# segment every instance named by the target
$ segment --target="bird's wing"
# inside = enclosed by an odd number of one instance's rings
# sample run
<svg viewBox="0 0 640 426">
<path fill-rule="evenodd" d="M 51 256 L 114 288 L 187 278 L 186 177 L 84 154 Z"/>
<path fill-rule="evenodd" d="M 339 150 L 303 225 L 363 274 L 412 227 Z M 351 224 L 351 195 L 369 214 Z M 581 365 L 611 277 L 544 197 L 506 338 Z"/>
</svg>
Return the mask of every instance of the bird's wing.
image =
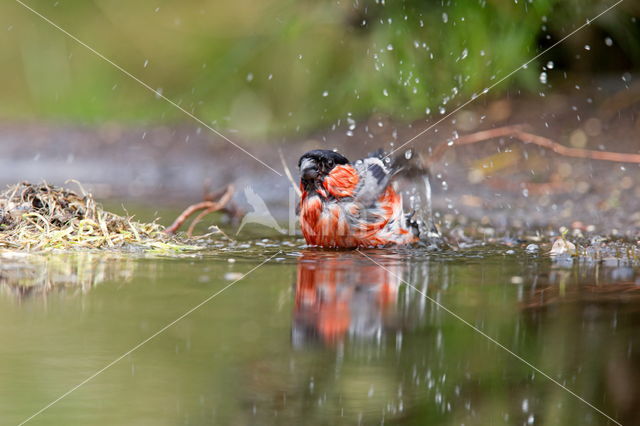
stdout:
<svg viewBox="0 0 640 426">
<path fill-rule="evenodd" d="M 381 158 L 374 156 L 370 156 L 356 162 L 354 165 L 359 177 L 359 181 L 353 197 L 357 201 L 365 206 L 371 206 L 377 201 L 384 192 L 389 184 L 392 174 Z"/>
<path fill-rule="evenodd" d="M 407 168 L 408 163 L 403 157 L 401 162 L 397 159 L 385 161 L 385 152 L 379 150 L 352 164 L 339 165 L 334 168 L 323 181 L 324 189 L 336 199 L 350 198 L 367 208 L 373 206 L 385 192 L 392 179 Z"/>
</svg>

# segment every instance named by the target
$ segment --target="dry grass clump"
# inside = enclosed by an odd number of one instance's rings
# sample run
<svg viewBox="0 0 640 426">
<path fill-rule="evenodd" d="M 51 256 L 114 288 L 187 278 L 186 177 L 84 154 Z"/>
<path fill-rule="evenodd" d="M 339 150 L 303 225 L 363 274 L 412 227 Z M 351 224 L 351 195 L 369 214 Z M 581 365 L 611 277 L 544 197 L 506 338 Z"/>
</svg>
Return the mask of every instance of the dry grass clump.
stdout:
<svg viewBox="0 0 640 426">
<path fill-rule="evenodd" d="M 180 244 L 165 233 L 163 227 L 156 223 L 142 223 L 134 221 L 129 217 L 120 216 L 103 210 L 101 206 L 95 202 L 91 194 L 81 195 L 69 190 L 42 183 L 37 185 L 24 182 L 10 187 L 0 195 L 0 249 L 5 248 L 17 250 L 83 249 L 118 248 L 129 247 L 134 248 L 162 250 L 182 250 L 194 247 Z"/>
</svg>

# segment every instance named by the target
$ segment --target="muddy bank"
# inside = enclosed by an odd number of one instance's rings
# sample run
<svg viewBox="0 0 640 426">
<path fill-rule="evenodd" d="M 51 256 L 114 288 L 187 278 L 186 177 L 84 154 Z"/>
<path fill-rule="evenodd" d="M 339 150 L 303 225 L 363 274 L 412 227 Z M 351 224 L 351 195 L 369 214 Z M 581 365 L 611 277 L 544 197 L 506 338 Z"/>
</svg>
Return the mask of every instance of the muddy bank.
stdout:
<svg viewBox="0 0 640 426">
<path fill-rule="evenodd" d="M 289 182 L 207 130 L 186 124 L 177 126 L 126 126 L 111 122 L 97 127 L 44 123 L 1 123 L 0 128 L 0 185 L 23 180 L 37 181 L 44 179 L 53 184 L 61 184 L 68 179 L 80 180 L 100 199 L 127 200 L 149 205 L 178 206 L 200 199 L 205 188 L 215 189 L 229 183 L 235 183 L 237 202 L 245 204 L 243 189 L 249 186 L 262 197 L 277 216 L 285 221 L 288 208 Z M 640 223 L 640 193 L 638 164 L 567 158 L 540 147 L 503 137 L 490 141 L 450 149 L 432 168 L 434 207 L 444 228 L 458 224 L 502 230 L 513 226 L 530 229 L 566 226 L 603 233 L 634 233 Z M 428 157 L 431 149 L 439 143 L 479 130 L 511 124 L 524 124 L 533 133 L 545 136 L 567 146 L 603 151 L 639 153 L 640 87 L 628 76 L 616 76 L 596 82 L 574 79 L 560 90 L 535 96 L 513 93 L 501 99 L 480 100 L 437 125 L 415 141 L 411 146 Z M 292 137 L 282 142 L 252 143 L 235 139 L 233 131 L 226 134 L 278 171 L 283 170 L 276 149 L 281 148 L 293 172 L 297 159 L 306 150 L 319 147 L 337 148 L 353 159 L 379 147 L 399 146 L 443 117 L 436 112 L 429 121 L 406 124 L 395 123 L 383 116 L 375 116 L 360 122 L 347 121 L 336 123 L 335 128 L 307 137 Z"/>
</svg>

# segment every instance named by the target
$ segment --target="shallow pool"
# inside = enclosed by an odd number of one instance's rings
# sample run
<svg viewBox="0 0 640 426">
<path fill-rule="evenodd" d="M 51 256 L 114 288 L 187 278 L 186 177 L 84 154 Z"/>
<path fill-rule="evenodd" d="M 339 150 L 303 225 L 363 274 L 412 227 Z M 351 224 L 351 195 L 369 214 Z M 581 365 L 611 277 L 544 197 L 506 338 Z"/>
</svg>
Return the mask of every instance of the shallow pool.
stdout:
<svg viewBox="0 0 640 426">
<path fill-rule="evenodd" d="M 526 253 L 523 247 L 479 246 L 459 252 L 431 253 L 413 250 L 327 251 L 305 248 L 300 240 L 261 240 L 212 248 L 211 252 L 180 257 L 77 253 L 3 257 L 0 263 L 0 407 L 2 424 L 18 424 L 25 420 L 34 425 L 90 424 L 94 425 L 309 424 L 430 424 L 434 425 L 541 424 L 614 424 L 607 416 L 627 425 L 640 423 L 640 332 L 640 278 L 636 267 L 621 261 L 552 261 L 548 256 Z"/>
</svg>

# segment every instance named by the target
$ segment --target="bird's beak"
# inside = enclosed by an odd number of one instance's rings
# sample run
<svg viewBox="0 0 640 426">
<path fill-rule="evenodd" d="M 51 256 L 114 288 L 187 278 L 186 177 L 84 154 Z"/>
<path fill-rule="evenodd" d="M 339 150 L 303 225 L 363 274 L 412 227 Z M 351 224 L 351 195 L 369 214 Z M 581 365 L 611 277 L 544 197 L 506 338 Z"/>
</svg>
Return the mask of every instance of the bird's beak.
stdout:
<svg viewBox="0 0 640 426">
<path fill-rule="evenodd" d="M 300 165 L 301 180 L 306 181 L 312 181 L 318 177 L 319 173 L 318 169 L 314 161 L 310 159 L 304 159 Z"/>
</svg>

